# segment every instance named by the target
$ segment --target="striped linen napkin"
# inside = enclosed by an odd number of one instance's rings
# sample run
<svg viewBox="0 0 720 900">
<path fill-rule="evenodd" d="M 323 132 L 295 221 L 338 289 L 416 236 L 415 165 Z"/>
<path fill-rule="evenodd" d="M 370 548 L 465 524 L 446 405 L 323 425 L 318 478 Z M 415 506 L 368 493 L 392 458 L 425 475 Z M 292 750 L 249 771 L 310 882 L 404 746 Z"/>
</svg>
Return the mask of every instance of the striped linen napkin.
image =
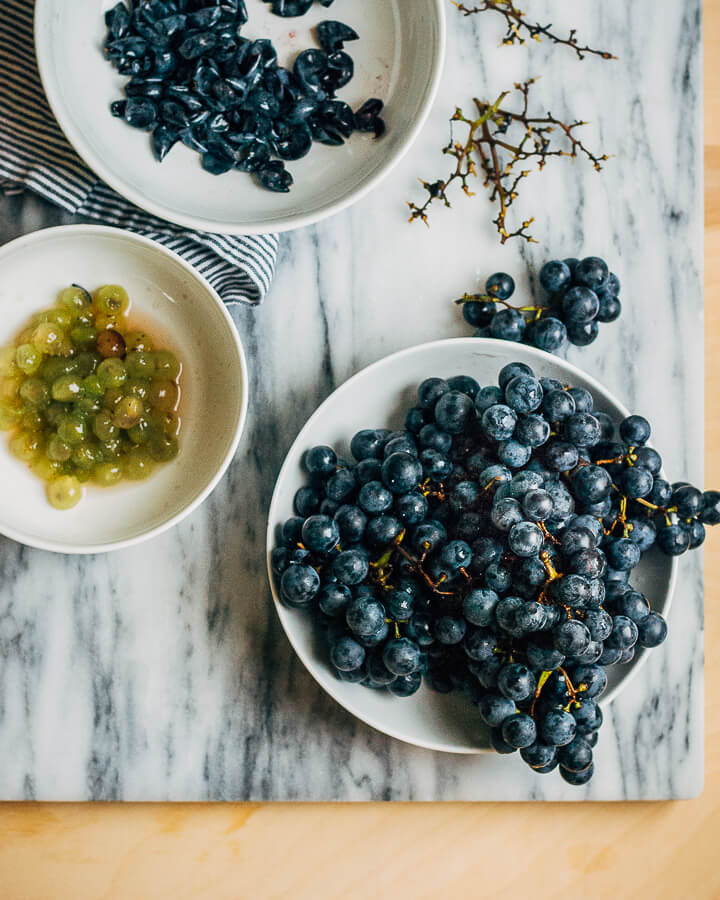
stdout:
<svg viewBox="0 0 720 900">
<path fill-rule="evenodd" d="M 0 188 L 7 193 L 18 193 L 27 188 L 72 213 L 124 228 L 156 240 L 178 253 L 208 279 L 226 303 L 259 303 L 268 291 L 274 273 L 278 243 L 278 235 L 230 236 L 191 230 L 168 223 L 137 208 L 98 179 L 73 150 L 56 122 L 45 97 L 36 64 L 33 33 L 34 0 L 0 0 Z"/>
</svg>

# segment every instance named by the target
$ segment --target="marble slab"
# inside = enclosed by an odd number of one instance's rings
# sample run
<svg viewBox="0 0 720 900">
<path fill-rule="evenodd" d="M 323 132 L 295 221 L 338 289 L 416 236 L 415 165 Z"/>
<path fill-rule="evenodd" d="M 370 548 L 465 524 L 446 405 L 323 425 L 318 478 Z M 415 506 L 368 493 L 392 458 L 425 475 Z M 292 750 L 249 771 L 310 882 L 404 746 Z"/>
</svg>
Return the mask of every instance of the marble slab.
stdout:
<svg viewBox="0 0 720 900">
<path fill-rule="evenodd" d="M 536 15 L 616 53 L 619 61 L 577 60 L 569 50 L 544 44 L 499 49 L 502 26 L 490 13 L 464 20 L 448 2 L 448 59 L 439 98 L 415 146 L 387 182 L 352 209 L 322 224 L 283 237 L 277 276 L 268 301 L 259 309 L 238 308 L 233 313 L 249 354 L 252 382 L 251 412 L 246 436 L 228 475 L 205 505 L 175 530 L 141 547 L 106 556 L 72 558 L 43 553 L 0 539 L 0 799 L 57 800 L 597 800 L 656 799 L 696 796 L 703 784 L 703 593 L 701 553 L 683 558 L 667 641 L 609 710 L 596 753 L 596 775 L 587 789 L 566 788 L 557 776 L 536 777 L 517 759 L 443 755 L 407 746 L 361 725 L 321 692 L 293 654 L 272 608 L 265 572 L 265 514 L 284 453 L 315 406 L 352 373 L 388 353 L 426 340 L 469 333 L 449 301 L 494 270 L 508 270 L 528 290 L 527 272 L 551 256 L 598 254 L 607 258 L 622 279 L 625 311 L 621 322 L 603 327 L 595 345 L 568 354 L 633 409 L 649 417 L 672 478 L 703 482 L 703 371 L 701 57 L 699 0 L 663 4 L 662 15 L 652 0 L 610 4 L 581 0 L 570 7 L 544 0 L 531 4 Z M 583 163 L 555 162 L 526 184 L 518 211 L 535 217 L 536 244 L 497 244 L 486 197 L 459 198 L 454 210 L 435 210 L 430 230 L 407 222 L 406 200 L 420 198 L 417 180 L 446 174 L 439 149 L 447 137 L 447 117 L 456 103 L 469 104 L 473 95 L 492 98 L 510 82 L 539 74 L 536 102 L 564 116 L 588 119 L 587 142 L 615 155 L 600 176 Z M 0 240 L 70 219 L 31 197 L 0 200 Z"/>
</svg>

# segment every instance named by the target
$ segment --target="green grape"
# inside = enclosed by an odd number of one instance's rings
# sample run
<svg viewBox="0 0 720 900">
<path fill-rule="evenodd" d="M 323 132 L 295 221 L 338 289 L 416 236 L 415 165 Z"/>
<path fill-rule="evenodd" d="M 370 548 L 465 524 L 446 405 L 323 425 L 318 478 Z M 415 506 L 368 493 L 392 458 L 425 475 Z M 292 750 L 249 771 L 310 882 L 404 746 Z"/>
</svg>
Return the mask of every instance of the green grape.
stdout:
<svg viewBox="0 0 720 900">
<path fill-rule="evenodd" d="M 57 426 L 66 413 L 66 409 L 64 405 L 56 402 L 52 402 L 45 411 L 45 417 L 49 425 L 53 427 Z"/>
<path fill-rule="evenodd" d="M 64 375 L 54 381 L 51 388 L 53 400 L 64 402 L 70 402 L 81 397 L 83 392 L 82 380 L 75 375 Z"/>
<path fill-rule="evenodd" d="M 47 384 L 39 378 L 29 378 L 22 383 L 20 388 L 19 395 L 28 405 L 39 408 L 46 407 L 49 405 L 51 398 L 51 393 Z"/>
<path fill-rule="evenodd" d="M 152 351 L 154 348 L 154 343 L 150 337 L 150 336 L 143 332 L 135 331 L 137 332 L 129 332 L 125 337 L 125 341 L 128 352 L 135 350 L 146 351 Z"/>
<path fill-rule="evenodd" d="M 93 432 L 100 441 L 109 441 L 117 437 L 119 430 L 117 426 L 113 423 L 113 419 L 107 412 L 103 410 L 96 415 L 93 421 Z"/>
<path fill-rule="evenodd" d="M 27 407 L 22 416 L 21 424 L 22 428 L 29 431 L 42 432 L 45 427 L 45 420 L 42 414 L 39 410 Z"/>
<path fill-rule="evenodd" d="M 172 436 L 163 435 L 159 437 L 153 437 L 148 443 L 148 449 L 150 454 L 155 461 L 161 463 L 168 462 L 175 458 L 179 452 L 179 444 L 177 438 Z"/>
<path fill-rule="evenodd" d="M 58 308 L 48 313 L 47 320 L 48 322 L 57 324 L 64 329 L 69 329 L 73 324 L 76 317 L 69 309 L 62 309 Z"/>
<path fill-rule="evenodd" d="M 90 443 L 84 442 L 74 447 L 72 455 L 72 461 L 78 469 L 89 471 L 93 469 L 101 460 L 100 452 Z"/>
<path fill-rule="evenodd" d="M 55 323 L 45 321 L 37 325 L 33 334 L 33 343 L 39 352 L 54 356 L 59 356 L 63 354 L 67 341 L 65 334 L 62 328 Z"/>
<path fill-rule="evenodd" d="M 166 350 L 161 350 L 154 353 L 155 363 L 155 370 L 158 377 L 172 381 L 176 381 L 180 374 L 181 366 L 175 355 L 171 352 Z"/>
<path fill-rule="evenodd" d="M 159 379 L 154 379 L 151 384 L 150 390 L 148 396 L 148 402 L 154 408 L 163 412 L 171 412 L 177 407 L 179 400 L 179 390 L 176 384 L 172 381 Z"/>
<path fill-rule="evenodd" d="M 151 409 L 148 417 L 152 423 L 158 427 L 163 433 L 169 436 L 176 436 L 180 429 L 180 422 L 176 412 L 164 412 L 159 410 Z"/>
<path fill-rule="evenodd" d="M 126 290 L 118 285 L 107 285 L 98 289 L 95 294 L 94 303 L 98 311 L 102 314 L 116 316 L 125 312 L 129 305 L 129 299 Z"/>
<path fill-rule="evenodd" d="M 147 398 L 149 393 L 151 382 L 147 380 L 138 378 L 132 378 L 127 381 L 123 387 L 123 391 L 126 396 L 132 396 L 144 400 Z"/>
<path fill-rule="evenodd" d="M 128 373 L 131 378 L 149 378 L 153 376 L 155 372 L 155 360 L 153 354 L 138 350 L 127 353 L 125 363 Z"/>
<path fill-rule="evenodd" d="M 127 455 L 124 461 L 124 470 L 127 478 L 131 480 L 142 480 L 148 477 L 152 472 L 155 466 L 155 462 L 150 455 L 144 448 L 138 447 L 134 447 Z"/>
<path fill-rule="evenodd" d="M 98 449 L 102 460 L 107 461 L 115 461 L 119 459 L 124 450 L 124 443 L 118 438 L 114 438 L 109 440 L 100 442 L 98 445 Z"/>
<path fill-rule="evenodd" d="M 0 404 L 0 431 L 9 431 L 16 427 L 22 416 L 22 411 L 14 407 L 3 404 Z"/>
<path fill-rule="evenodd" d="M 83 377 L 87 377 L 96 373 L 102 358 L 96 353 L 86 351 L 78 354 L 76 358 L 76 372 Z"/>
<path fill-rule="evenodd" d="M 139 422 L 144 412 L 144 407 L 143 403 L 139 398 L 129 397 L 124 397 L 117 405 L 114 411 L 113 418 L 113 422 L 118 428 L 127 429 L 131 428 Z"/>
<path fill-rule="evenodd" d="M 41 433 L 37 432 L 22 431 L 10 439 L 10 449 L 13 455 L 25 462 L 29 462 L 37 458 L 43 450 L 43 438 Z"/>
<path fill-rule="evenodd" d="M 88 429 L 85 420 L 72 414 L 66 414 L 61 420 L 57 427 L 57 433 L 60 438 L 67 443 L 74 446 L 86 439 Z"/>
<path fill-rule="evenodd" d="M 0 349 L 0 377 L 14 376 L 17 372 L 16 353 L 15 347 L 5 347 Z"/>
<path fill-rule="evenodd" d="M 43 456 L 35 460 L 31 464 L 31 469 L 35 475 L 45 481 L 49 481 L 57 477 L 60 472 L 60 464 L 51 460 L 47 457 Z"/>
<path fill-rule="evenodd" d="M 73 411 L 77 413 L 79 417 L 86 419 L 96 414 L 102 409 L 102 405 L 98 399 L 93 397 L 82 397 L 73 403 Z"/>
<path fill-rule="evenodd" d="M 94 323 L 99 335 L 101 332 L 112 329 L 113 330 L 118 330 L 118 324 L 117 319 L 115 316 L 99 313 L 95 316 Z"/>
<path fill-rule="evenodd" d="M 105 390 L 97 375 L 89 375 L 83 379 L 83 387 L 85 396 L 91 398 L 102 400 L 105 394 Z"/>
<path fill-rule="evenodd" d="M 75 324 L 75 328 L 82 327 L 92 328 L 97 331 L 94 312 L 90 309 L 88 311 L 82 312 L 76 317 Z"/>
<path fill-rule="evenodd" d="M 47 496 L 48 500 L 53 507 L 59 510 L 67 510 L 77 505 L 82 496 L 82 490 L 80 482 L 78 478 L 73 476 L 65 475 L 57 478 L 49 482 L 47 486 Z"/>
<path fill-rule="evenodd" d="M 125 365 L 122 360 L 112 357 L 105 360 L 100 364 L 96 373 L 100 382 L 106 389 L 111 388 L 118 387 L 126 381 L 128 373 Z"/>
<path fill-rule="evenodd" d="M 50 384 L 64 375 L 75 373 L 78 364 L 74 358 L 54 357 L 44 359 L 38 371 L 38 376 Z"/>
<path fill-rule="evenodd" d="M 124 398 L 125 394 L 121 388 L 117 387 L 118 388 L 111 388 L 105 391 L 103 402 L 103 406 L 107 409 L 112 412 L 120 401 Z"/>
<path fill-rule="evenodd" d="M 60 291 L 57 302 L 59 306 L 75 311 L 88 309 L 92 303 L 92 299 L 88 291 L 78 285 L 72 285 Z"/>
<path fill-rule="evenodd" d="M 29 343 L 24 343 L 17 347 L 16 356 L 16 362 L 19 369 L 27 375 L 31 375 L 37 372 L 42 362 L 43 356 L 34 345 Z"/>
<path fill-rule="evenodd" d="M 141 419 L 138 423 L 128 430 L 128 435 L 135 445 L 142 445 L 147 443 L 156 432 L 156 428 L 146 419 Z"/>
<path fill-rule="evenodd" d="M 71 458 L 73 450 L 71 445 L 63 440 L 57 434 L 53 434 L 48 440 L 46 453 L 48 458 L 52 461 L 60 463 L 66 462 Z"/>
<path fill-rule="evenodd" d="M 108 487 L 116 484 L 122 480 L 123 470 L 120 464 L 116 462 L 106 462 L 97 466 L 93 473 L 93 479 L 99 486 Z"/>
<path fill-rule="evenodd" d="M 0 380 L 0 402 L 5 402 L 10 404 L 17 403 L 22 382 L 21 378 L 15 376 L 13 377 L 5 377 Z"/>
<path fill-rule="evenodd" d="M 76 347 L 87 350 L 94 348 L 96 344 L 98 332 L 96 328 L 92 325 L 76 324 L 70 332 L 70 338 L 72 342 Z"/>
</svg>

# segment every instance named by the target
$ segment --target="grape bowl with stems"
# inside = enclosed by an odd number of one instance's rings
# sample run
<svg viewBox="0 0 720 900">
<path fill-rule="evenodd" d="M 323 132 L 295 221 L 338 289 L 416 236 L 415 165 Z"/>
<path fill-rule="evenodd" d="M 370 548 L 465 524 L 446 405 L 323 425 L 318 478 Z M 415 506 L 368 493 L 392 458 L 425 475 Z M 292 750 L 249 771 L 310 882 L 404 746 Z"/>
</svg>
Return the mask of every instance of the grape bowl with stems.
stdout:
<svg viewBox="0 0 720 900">
<path fill-rule="evenodd" d="M 664 553 L 635 520 L 653 499 L 633 467 L 653 469 L 656 490 L 669 489 L 641 417 L 635 417 L 597 381 L 570 364 L 541 350 L 491 339 L 444 339 L 401 351 L 362 370 L 334 392 L 309 419 L 289 451 L 278 477 L 269 513 L 267 543 L 269 576 L 276 608 L 288 638 L 304 665 L 325 691 L 357 718 L 392 737 L 429 749 L 466 754 L 520 749 L 529 765 L 542 773 L 563 762 L 563 777 L 572 784 L 585 784 L 593 770 L 588 759 L 603 710 L 639 670 L 649 649 L 663 642 L 680 552 L 701 542 L 705 524 L 718 521 L 718 495 L 675 483 L 673 497 L 661 497 L 665 518 L 656 525 Z M 511 402 L 528 434 L 539 401 L 525 377 L 572 397 L 574 419 L 562 425 L 562 409 L 548 417 L 557 420 L 537 442 L 529 460 L 519 440 L 498 433 L 506 424 L 498 407 Z M 519 703 L 482 704 L 483 696 L 499 692 L 472 681 L 491 654 L 498 654 L 509 676 L 525 677 L 525 662 L 531 670 L 532 694 L 507 683 L 502 698 L 515 694 Z M 549 707 L 540 727 L 557 739 L 557 752 L 548 767 L 528 749 L 527 720 L 533 698 Z M 497 568 L 523 573 L 516 583 L 489 585 L 487 559 L 475 568 L 462 554 L 479 552 L 478 538 L 505 547 Z M 578 739 L 563 751 L 565 716 L 552 717 L 554 692 L 575 712 Z M 595 502 L 613 480 L 631 497 L 610 515 Z M 418 534 L 442 506 L 452 504 L 446 535 Z M 556 522 L 563 499 L 552 492 L 562 479 L 583 500 Z M 487 458 L 460 464 L 461 482 L 441 469 L 457 450 Z M 585 671 L 599 658 L 582 636 L 591 628 L 607 681 L 592 682 Z M 337 558 L 348 548 L 366 556 L 355 578 Z M 431 600 L 399 596 L 398 586 L 416 578 Z M 573 685 L 553 652 L 559 643 L 572 671 L 584 677 Z M 545 523 L 543 477 L 557 507 Z M 604 599 L 575 596 L 597 589 L 608 596 L 608 615 L 601 607 Z M 440 405 L 443 423 L 454 433 L 452 450 L 447 449 L 448 434 L 439 434 Z M 539 507 L 522 516 L 516 496 Z M 591 455 L 594 444 L 613 453 L 607 460 Z M 341 484 L 347 466 L 355 476 L 355 488 Z M 616 568 L 607 576 L 603 545 Z M 548 439 L 557 460 L 546 465 Z M 463 615 L 441 605 L 461 602 Z M 372 440 L 398 443 L 373 449 Z M 469 435 L 482 432 L 479 450 Z M 405 476 L 416 485 L 403 494 Z M 611 422 L 623 428 L 610 437 Z M 527 663 L 529 642 L 536 658 Z M 304 583 L 303 570 L 316 584 Z M 521 615 L 527 618 L 513 636 Z"/>
</svg>

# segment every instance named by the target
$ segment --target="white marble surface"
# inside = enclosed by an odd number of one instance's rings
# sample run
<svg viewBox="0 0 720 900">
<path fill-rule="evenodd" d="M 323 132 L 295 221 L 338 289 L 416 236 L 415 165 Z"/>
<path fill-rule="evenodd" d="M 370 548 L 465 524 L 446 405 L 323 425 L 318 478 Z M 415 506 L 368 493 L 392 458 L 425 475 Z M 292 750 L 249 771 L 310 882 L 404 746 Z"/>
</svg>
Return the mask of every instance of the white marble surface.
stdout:
<svg viewBox="0 0 720 900">
<path fill-rule="evenodd" d="M 274 290 L 260 310 L 238 309 L 234 315 L 248 350 L 253 384 L 250 425 L 230 473 L 205 506 L 175 530 L 140 548 L 93 558 L 62 558 L 0 540 L 0 797 L 6 799 L 243 800 L 653 799 L 692 796 L 703 787 L 703 601 L 701 553 L 683 559 L 667 642 L 610 709 L 596 753 L 596 774 L 588 789 L 568 789 L 556 774 L 541 779 L 515 758 L 460 758 L 414 749 L 362 726 L 322 693 L 291 652 L 272 607 L 265 574 L 265 517 L 276 473 L 294 436 L 321 399 L 359 368 L 396 349 L 438 337 L 469 333 L 449 301 L 495 269 L 508 270 L 526 290 L 528 267 L 537 268 L 547 256 L 604 255 L 622 278 L 625 313 L 619 323 L 604 326 L 595 345 L 569 354 L 634 410 L 649 416 L 672 478 L 702 482 L 703 398 L 701 92 L 699 0 L 664 4 L 661 16 L 652 0 L 616 5 L 583 0 L 570 7 L 546 0 L 532 5 L 539 19 L 579 29 L 583 38 L 616 52 L 619 61 L 576 60 L 570 51 L 545 44 L 500 49 L 501 23 L 488 14 L 464 20 L 449 6 L 449 58 L 439 97 L 416 146 L 384 185 L 351 210 L 320 225 L 283 237 Z M 536 101 L 559 114 L 589 118 L 588 143 L 615 155 L 601 176 L 580 163 L 555 162 L 542 177 L 528 180 L 520 210 L 535 215 L 536 244 L 497 245 L 486 197 L 460 198 L 452 211 L 435 210 L 430 230 L 406 223 L 405 200 L 420 197 L 415 178 L 442 176 L 447 117 L 456 102 L 468 103 L 474 93 L 490 99 L 509 82 L 540 73 Z M 30 197 L 0 201 L 0 238 L 69 219 Z"/>
</svg>

